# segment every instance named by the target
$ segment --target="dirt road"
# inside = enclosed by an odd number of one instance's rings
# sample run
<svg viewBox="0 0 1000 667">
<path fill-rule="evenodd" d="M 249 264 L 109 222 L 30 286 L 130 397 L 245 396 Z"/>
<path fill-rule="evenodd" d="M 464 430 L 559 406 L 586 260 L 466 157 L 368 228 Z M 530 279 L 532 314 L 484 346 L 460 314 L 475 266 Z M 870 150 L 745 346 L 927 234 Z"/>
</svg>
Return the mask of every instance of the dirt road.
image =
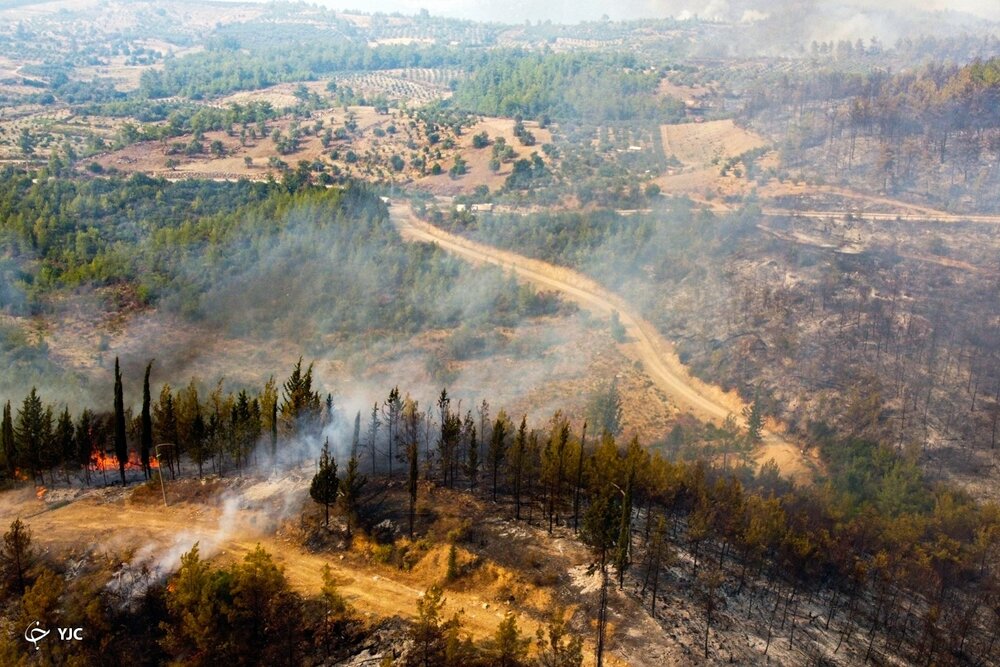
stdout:
<svg viewBox="0 0 1000 667">
<path fill-rule="evenodd" d="M 796 217 L 813 219 L 854 218 L 860 220 L 880 222 L 892 222 L 896 221 L 911 222 L 956 224 L 965 222 L 1000 225 L 1000 216 L 971 214 L 925 213 L 903 213 L 887 212 L 834 210 L 826 211 L 800 210 L 768 207 L 762 209 L 763 215 L 781 217 Z"/>
<path fill-rule="evenodd" d="M 492 264 L 514 272 L 518 277 L 547 289 L 554 289 L 587 310 L 607 319 L 616 310 L 625 329 L 625 342 L 620 345 L 622 352 L 629 358 L 639 362 L 653 380 L 677 406 L 704 420 L 720 423 L 730 414 L 740 415 L 744 404 L 735 392 L 725 392 L 692 376 L 681 362 L 671 344 L 621 298 L 592 280 L 572 270 L 475 242 L 444 231 L 418 219 L 408 205 L 398 203 L 391 207 L 391 216 L 404 238 L 434 243 L 446 250 L 475 263 Z M 756 457 L 758 463 L 774 458 L 783 473 L 801 483 L 811 480 L 816 461 L 802 451 L 800 446 L 783 436 L 780 425 L 770 423 Z"/>
<path fill-rule="evenodd" d="M 217 502 L 195 504 L 183 502 L 164 507 L 156 503 L 134 503 L 122 498 L 110 502 L 96 494 L 92 494 L 59 507 L 46 508 L 42 502 L 29 499 L 15 506 L 0 507 L 0 521 L 5 525 L 18 516 L 32 516 L 27 521 L 38 544 L 46 551 L 58 553 L 100 553 L 108 556 L 132 553 L 134 566 L 158 565 L 169 571 L 179 566 L 179 557 L 198 542 L 203 556 L 240 560 L 259 544 L 283 567 L 291 585 L 304 594 L 316 594 L 323 586 L 322 571 L 325 564 L 329 566 L 340 591 L 358 611 L 376 617 L 415 616 L 417 598 L 433 582 L 392 568 L 368 566 L 349 552 L 346 557 L 308 551 L 294 541 L 276 536 L 273 510 L 241 506 L 227 518 Z M 484 598 L 475 592 L 448 590 L 446 597 L 447 614 L 462 611 L 464 628 L 478 639 L 492 636 L 506 609 L 497 607 L 483 608 Z M 525 614 L 520 625 L 533 634 L 537 624 Z"/>
<path fill-rule="evenodd" d="M 356 550 L 337 552 L 311 551 L 279 528 L 282 516 L 293 521 L 302 511 L 298 501 L 287 507 L 289 491 L 304 502 L 306 487 L 302 473 L 267 479 L 230 479 L 207 497 L 177 501 L 176 496 L 189 497 L 200 482 L 188 479 L 168 483 L 167 493 L 175 498 L 169 507 L 161 506 L 158 494 L 139 487 L 76 490 L 73 496 L 55 503 L 43 501 L 31 487 L 0 494 L 0 524 L 6 525 L 16 517 L 26 518 L 37 549 L 56 558 L 72 570 L 88 562 L 106 567 L 114 580 L 127 584 L 144 571 L 165 573 L 176 570 L 180 557 L 197 542 L 202 555 L 224 563 L 241 559 L 260 544 L 284 570 L 292 587 L 304 594 L 315 595 L 323 588 L 322 568 L 328 565 L 340 592 L 358 613 L 368 618 L 415 617 L 417 597 L 444 577 L 447 545 L 438 543 L 411 571 L 370 562 Z M 570 610 L 594 602 L 595 591 L 537 587 L 529 583 L 533 577 L 566 577 L 565 573 L 585 569 L 592 560 L 586 548 L 567 533 L 552 537 L 539 527 L 476 515 L 480 533 L 479 556 L 461 549 L 460 559 L 466 562 L 483 559 L 482 565 L 445 591 L 444 617 L 460 613 L 463 630 L 479 641 L 491 638 L 507 612 L 514 611 L 524 636 L 533 638 L 543 616 L 538 606 L 551 595 Z M 614 632 L 605 665 L 648 667 L 678 663 L 678 647 L 646 613 L 640 601 L 612 590 L 612 622 L 628 631 Z M 592 667 L 593 644 L 587 636 L 585 666 Z M 49 493 L 71 493 L 62 487 Z M 442 508 L 453 507 L 444 498 Z"/>
</svg>

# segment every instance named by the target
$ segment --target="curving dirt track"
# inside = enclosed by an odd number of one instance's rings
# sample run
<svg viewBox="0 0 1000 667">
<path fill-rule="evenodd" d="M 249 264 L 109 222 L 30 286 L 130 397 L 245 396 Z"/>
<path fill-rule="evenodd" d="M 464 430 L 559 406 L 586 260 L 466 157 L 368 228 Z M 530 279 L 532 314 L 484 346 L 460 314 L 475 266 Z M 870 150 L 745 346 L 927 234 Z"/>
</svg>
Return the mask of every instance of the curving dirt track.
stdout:
<svg viewBox="0 0 1000 667">
<path fill-rule="evenodd" d="M 323 586 L 322 571 L 325 564 L 330 567 L 341 593 L 358 611 L 378 617 L 400 616 L 407 618 L 415 616 L 416 600 L 432 582 L 386 568 L 370 567 L 349 554 L 347 559 L 308 551 L 300 545 L 277 535 L 273 508 L 266 509 L 242 507 L 227 520 L 215 501 L 195 504 L 180 502 L 164 508 L 156 502 L 136 503 L 124 499 L 108 502 L 95 493 L 90 493 L 68 504 L 49 508 L 31 498 L 15 505 L 8 500 L 0 507 L 0 520 L 6 523 L 22 515 L 33 532 L 36 543 L 55 553 L 149 553 L 155 560 L 170 552 L 176 552 L 170 569 L 176 568 L 178 556 L 199 541 L 203 555 L 231 560 L 241 559 L 258 545 L 263 546 L 285 570 L 291 586 L 306 594 L 315 594 Z M 448 590 L 445 609 L 449 614 L 463 611 L 463 627 L 477 639 L 492 636 L 505 611 L 501 608 L 483 609 L 483 597 L 475 591 Z M 518 623 L 533 634 L 538 624 L 524 614 Z"/>
<path fill-rule="evenodd" d="M 306 595 L 315 595 L 323 586 L 322 569 L 329 565 L 339 590 L 358 613 L 368 618 L 415 617 L 417 599 L 431 584 L 440 583 L 447 546 L 441 544 L 418 566 L 408 571 L 370 562 L 359 552 L 315 552 L 278 530 L 283 521 L 294 521 L 301 511 L 298 501 L 283 508 L 288 487 L 275 483 L 293 480 L 292 495 L 305 503 L 309 467 L 274 478 L 229 479 L 234 488 L 221 488 L 208 497 L 189 501 L 172 499 L 170 507 L 161 506 L 157 489 L 109 487 L 81 490 L 71 499 L 52 503 L 42 500 L 31 487 L 0 493 L 0 523 L 4 524 L 22 516 L 31 529 L 36 547 L 74 568 L 74 563 L 97 562 L 117 572 L 115 579 L 128 582 L 141 567 L 159 565 L 164 573 L 176 569 L 180 556 L 198 542 L 203 556 L 226 562 L 241 559 L 260 544 L 284 570 L 292 587 Z M 480 523 L 488 550 L 482 580 L 473 572 L 467 581 L 446 588 L 444 616 L 460 613 L 463 630 L 479 641 L 491 639 L 508 611 L 515 611 L 523 636 L 532 638 L 540 625 L 541 613 L 528 597 L 519 598 L 519 605 L 499 596 L 501 591 L 528 595 L 523 586 L 505 588 L 500 584 L 511 579 L 490 580 L 489 569 L 505 562 L 507 552 L 534 554 L 533 558 L 548 565 L 548 571 L 565 572 L 584 570 L 592 560 L 586 548 L 567 533 L 552 537 L 542 528 L 499 520 Z M 663 664 L 679 664 L 679 647 L 646 612 L 641 601 L 612 589 L 612 622 L 628 632 L 614 632 L 605 663 L 612 667 L 656 667 Z M 573 584 L 556 596 L 571 610 L 594 603 L 594 591 L 577 591 Z M 168 482 L 167 495 L 188 495 L 200 485 L 195 479 Z M 587 635 L 585 667 L 593 667 L 593 644 Z M 253 490 L 274 487 L 274 495 L 261 498 Z M 240 498 L 240 502 L 227 511 L 225 499 Z M 541 600 L 553 588 L 539 588 Z"/>
<path fill-rule="evenodd" d="M 704 420 L 720 422 L 731 414 L 740 415 L 745 403 L 733 392 L 725 392 L 692 376 L 679 359 L 671 344 L 621 298 L 590 279 L 572 270 L 472 241 L 444 231 L 419 219 L 409 206 L 399 203 L 390 208 L 391 217 L 405 239 L 434 243 L 454 254 L 476 263 L 492 264 L 513 271 L 518 277 L 547 289 L 554 289 L 587 310 L 604 317 L 610 317 L 613 311 L 617 311 L 626 333 L 626 342 L 619 346 L 626 356 L 642 364 L 647 373 L 677 406 Z M 771 422 L 755 458 L 760 463 L 773 458 L 784 474 L 801 483 L 810 481 L 817 462 L 798 445 L 784 436 L 781 425 Z"/>
</svg>

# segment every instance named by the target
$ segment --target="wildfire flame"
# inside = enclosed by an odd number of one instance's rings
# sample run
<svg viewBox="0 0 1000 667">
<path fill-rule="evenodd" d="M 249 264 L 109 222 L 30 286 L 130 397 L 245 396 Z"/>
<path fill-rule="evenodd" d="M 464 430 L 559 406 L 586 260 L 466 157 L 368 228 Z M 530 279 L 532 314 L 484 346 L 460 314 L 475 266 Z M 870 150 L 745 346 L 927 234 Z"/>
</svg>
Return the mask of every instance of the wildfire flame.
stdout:
<svg viewBox="0 0 1000 667">
<path fill-rule="evenodd" d="M 47 493 L 47 489 L 43 486 L 36 487 L 36 496 L 38 500 L 43 500 L 46 493 Z"/>
<path fill-rule="evenodd" d="M 101 451 L 97 451 L 92 455 L 90 469 L 93 471 L 117 471 L 119 467 L 119 461 L 117 456 Z M 142 470 L 142 465 L 138 453 L 131 449 L 125 465 L 126 470 Z M 155 456 L 150 455 L 150 467 L 153 469 L 159 469 L 159 464 Z"/>
</svg>

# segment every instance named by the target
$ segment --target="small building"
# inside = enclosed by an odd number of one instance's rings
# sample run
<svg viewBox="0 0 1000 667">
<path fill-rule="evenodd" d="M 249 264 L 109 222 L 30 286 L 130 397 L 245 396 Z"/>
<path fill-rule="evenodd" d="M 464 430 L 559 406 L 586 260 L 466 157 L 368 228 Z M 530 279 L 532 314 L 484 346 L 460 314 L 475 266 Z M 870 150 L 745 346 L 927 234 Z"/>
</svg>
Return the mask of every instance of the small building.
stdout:
<svg viewBox="0 0 1000 667">
<path fill-rule="evenodd" d="M 473 204 L 471 208 L 472 212 L 492 212 L 494 207 L 494 203 L 482 203 L 480 204 Z"/>
</svg>

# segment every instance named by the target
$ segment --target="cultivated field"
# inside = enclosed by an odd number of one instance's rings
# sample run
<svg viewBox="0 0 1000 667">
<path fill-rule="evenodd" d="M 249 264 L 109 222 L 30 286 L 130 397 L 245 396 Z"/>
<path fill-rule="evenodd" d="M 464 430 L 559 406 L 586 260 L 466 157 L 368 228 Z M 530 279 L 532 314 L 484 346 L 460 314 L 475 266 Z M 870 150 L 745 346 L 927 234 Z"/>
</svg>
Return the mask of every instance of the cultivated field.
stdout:
<svg viewBox="0 0 1000 667">
<path fill-rule="evenodd" d="M 660 126 L 664 152 L 668 156 L 672 156 L 691 168 L 704 167 L 716 161 L 723 160 L 763 146 L 767 143 L 763 137 L 737 126 L 731 119 L 698 123 L 686 123 Z"/>
<path fill-rule="evenodd" d="M 737 126 L 731 119 L 707 122 L 664 125 L 660 128 L 663 151 L 668 160 L 674 159 L 682 163 L 682 168 L 669 170 L 654 181 L 666 195 L 686 195 L 696 200 L 704 201 L 708 198 L 742 196 L 748 195 L 755 185 L 736 171 L 722 174 L 722 164 L 727 160 L 767 144 L 763 137 Z M 777 156 L 772 153 L 765 156 L 758 161 L 760 168 L 777 166 Z"/>
</svg>

